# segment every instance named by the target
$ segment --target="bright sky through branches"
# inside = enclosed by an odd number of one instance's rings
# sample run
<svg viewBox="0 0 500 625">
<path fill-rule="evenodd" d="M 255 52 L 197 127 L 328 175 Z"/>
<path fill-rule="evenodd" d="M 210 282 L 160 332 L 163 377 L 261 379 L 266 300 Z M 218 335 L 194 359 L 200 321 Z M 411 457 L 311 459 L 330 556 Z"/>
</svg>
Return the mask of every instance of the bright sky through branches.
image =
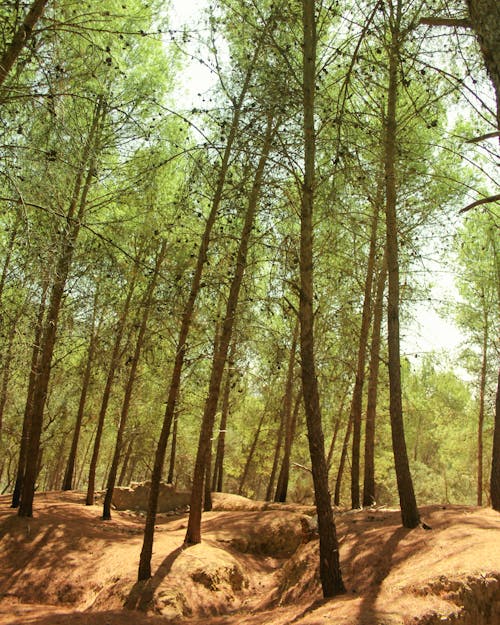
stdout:
<svg viewBox="0 0 500 625">
<path fill-rule="evenodd" d="M 438 314 L 438 310 L 443 307 L 443 303 L 455 300 L 458 296 L 453 284 L 453 274 L 450 268 L 442 267 L 438 258 L 439 250 L 435 250 L 435 258 L 426 263 L 429 269 L 428 280 L 434 285 L 427 301 L 412 304 L 411 313 L 415 320 L 408 326 L 402 323 L 401 334 L 402 352 L 411 359 L 432 351 L 446 351 L 453 360 L 456 356 L 459 348 L 465 337 L 452 322 L 450 317 L 444 318 Z M 214 85 L 216 77 L 199 59 L 189 60 L 189 56 L 185 55 L 183 76 L 183 90 L 187 104 L 186 108 L 204 108 L 200 98 Z M 195 30 L 201 26 L 207 5 L 207 0 L 172 0 L 170 27 L 174 30 Z M 186 52 L 194 55 L 194 45 L 188 41 L 185 47 Z"/>
</svg>

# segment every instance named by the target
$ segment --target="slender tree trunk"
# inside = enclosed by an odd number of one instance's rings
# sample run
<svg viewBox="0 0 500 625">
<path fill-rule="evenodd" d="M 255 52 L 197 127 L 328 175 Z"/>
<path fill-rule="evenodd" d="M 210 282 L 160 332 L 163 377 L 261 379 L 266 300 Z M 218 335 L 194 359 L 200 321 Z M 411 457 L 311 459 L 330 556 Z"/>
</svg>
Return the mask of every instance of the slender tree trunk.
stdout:
<svg viewBox="0 0 500 625">
<path fill-rule="evenodd" d="M 331 440 L 327 457 L 327 464 L 328 472 L 330 473 L 335 446 L 338 436 L 338 434 L 342 420 L 342 415 L 344 411 L 345 402 L 348 394 L 348 390 L 347 388 L 344 394 L 343 394 L 335 421 L 333 429 L 332 439 Z"/>
<path fill-rule="evenodd" d="M 207 255 L 212 230 L 220 205 L 227 175 L 230 157 L 239 126 L 240 119 L 243 106 L 251 80 L 260 49 L 260 43 L 256 49 L 245 78 L 240 95 L 234 107 L 232 120 L 221 164 L 217 183 L 210 211 L 202 238 L 188 298 L 183 313 L 172 372 L 164 418 L 155 456 L 151 480 L 150 492 L 138 573 L 138 581 L 151 578 L 151 562 L 158 498 L 166 450 L 172 422 L 174 416 L 186 350 L 186 342 L 192 319 L 196 300 L 199 292 L 204 265 L 207 261 Z"/>
<path fill-rule="evenodd" d="M 469 11 L 470 20 L 477 37 L 478 41 L 488 73 L 491 79 L 495 90 L 497 103 L 497 125 L 500 130 L 500 5 L 498 0 L 467 0 Z"/>
<path fill-rule="evenodd" d="M 483 501 L 483 433 L 484 425 L 485 403 L 486 382 L 487 368 L 488 326 L 488 313 L 485 309 L 483 312 L 483 334 L 482 359 L 480 379 L 480 389 L 478 423 L 477 438 L 477 505 L 482 507 Z M 483 291 L 483 302 L 485 301 Z"/>
<path fill-rule="evenodd" d="M 212 510 L 211 484 L 211 480 L 212 452 L 212 446 L 210 441 L 207 459 L 205 473 L 204 485 L 203 506 L 203 511 L 207 512 Z"/>
<path fill-rule="evenodd" d="M 340 457 L 334 493 L 334 505 L 339 507 L 340 503 L 340 498 L 342 482 L 348 451 L 350 439 L 352 431 L 352 421 L 350 417 L 347 424 L 347 425 Z"/>
<path fill-rule="evenodd" d="M 302 367 L 302 382 L 314 487 L 318 520 L 320 548 L 320 575 L 324 598 L 345 592 L 341 574 L 338 544 L 328 485 L 328 475 L 324 447 L 324 440 L 315 364 L 313 325 L 314 320 L 313 307 L 313 213 L 315 178 L 315 149 L 314 100 L 316 85 L 316 33 L 315 0 L 303 0 L 303 30 L 304 36 L 303 59 L 304 148 L 304 176 L 301 211 L 300 268 L 300 348 Z"/>
<path fill-rule="evenodd" d="M 98 331 L 96 327 L 96 323 L 98 296 L 98 288 L 96 288 L 94 298 L 93 313 L 91 325 L 91 336 L 88 349 L 86 366 L 83 377 L 79 403 L 69 456 L 68 457 L 62 488 L 63 491 L 73 490 L 73 478 L 78 446 L 86 401 L 90 383 L 93 360 L 97 343 Z"/>
<path fill-rule="evenodd" d="M 48 0 L 35 0 L 32 4 L 23 22 L 16 32 L 12 41 L 3 54 L 0 60 L 0 86 L 3 84 L 19 55 L 32 35 L 34 27 L 39 19 L 41 18 Z"/>
<path fill-rule="evenodd" d="M 133 434 L 129 438 L 120 471 L 120 473 L 117 482 L 118 486 L 123 486 L 128 467 L 130 460 L 132 452 L 134 440 Z"/>
<path fill-rule="evenodd" d="M 17 329 L 17 320 L 24 315 L 26 304 L 25 302 L 22 311 L 19 311 L 12 323 L 9 331 L 5 353 L 4 359 L 3 357 L 1 382 L 0 387 L 0 444 L 2 439 L 3 415 L 8 395 L 8 388 L 10 379 L 12 355 L 13 355 L 13 347 Z"/>
<path fill-rule="evenodd" d="M 490 482 L 490 488 L 491 504 L 493 509 L 500 512 L 500 369 L 499 371 L 497 385 L 495 409 L 494 432 L 493 436 L 492 459 Z"/>
<path fill-rule="evenodd" d="M 233 341 L 228 360 L 228 364 L 225 383 L 222 400 L 221 413 L 221 419 L 217 441 L 217 445 L 212 482 L 212 490 L 216 492 L 223 492 L 223 471 L 225 448 L 225 437 L 229 412 L 229 403 L 231 386 L 232 370 L 231 369 L 234 357 L 234 343 Z"/>
<path fill-rule="evenodd" d="M 358 349 L 356 376 L 351 405 L 351 416 L 353 427 L 353 438 L 351 464 L 351 509 L 357 509 L 361 506 L 359 481 L 360 475 L 360 455 L 362 420 L 362 404 L 365 369 L 366 353 L 371 317 L 371 303 L 373 279 L 376 255 L 376 248 L 378 224 L 379 204 L 377 203 L 373 215 L 371 229 L 369 253 L 366 273 L 361 325 Z"/>
<path fill-rule="evenodd" d="M 284 434 L 285 426 L 284 410 L 283 407 L 280 411 L 280 417 L 273 457 L 273 462 L 267 486 L 265 500 L 267 501 L 271 501 L 277 471 L 279 463 Z"/>
<path fill-rule="evenodd" d="M 264 409 L 261 416 L 248 454 L 242 474 L 240 480 L 238 488 L 238 494 L 241 495 L 243 494 L 243 488 L 245 483 L 248 476 L 249 470 L 260 436 L 260 434 L 266 413 L 266 409 Z"/>
<path fill-rule="evenodd" d="M 46 307 L 46 299 L 48 286 L 45 280 L 42 287 L 42 292 L 35 328 L 34 338 L 28 383 L 27 394 L 24 413 L 21 439 L 20 444 L 17 471 L 12 498 L 11 508 L 17 508 L 20 502 L 27 456 L 28 446 L 31 424 L 31 418 L 33 406 L 33 395 L 38 373 L 38 363 L 40 355 L 40 345 L 43 327 L 43 323 Z"/>
<path fill-rule="evenodd" d="M 172 438 L 170 458 L 168 475 L 167 479 L 167 483 L 172 484 L 174 483 L 175 468 L 176 454 L 177 445 L 178 427 L 179 414 L 178 411 L 173 420 Z"/>
<path fill-rule="evenodd" d="M 3 295 L 11 260 L 15 242 L 19 231 L 20 218 L 17 214 L 7 245 L 2 271 L 0 278 L 0 306 L 2 305 Z"/>
<path fill-rule="evenodd" d="M 137 262 L 134 266 L 122 312 L 119 318 L 115 334 L 115 338 L 105 386 L 103 393 L 97 424 L 92 455 L 90 463 L 86 499 L 86 505 L 93 505 L 95 492 L 95 481 L 101 441 L 107 409 L 116 371 L 120 358 L 120 352 L 123 336 L 133 294 L 134 293 L 139 270 Z"/>
<path fill-rule="evenodd" d="M 390 7 L 391 37 L 389 63 L 389 79 L 385 145 L 386 213 L 386 226 L 388 278 L 388 350 L 390 398 L 390 414 L 393 450 L 403 526 L 409 528 L 416 527 L 419 523 L 419 514 L 416 502 L 410 470 L 404 433 L 400 362 L 399 299 L 398 229 L 396 211 L 397 199 L 395 166 L 396 160 L 397 130 L 398 69 L 400 58 L 400 25 L 402 13 L 402 0 L 396 0 L 396 10 L 391 0 Z"/>
<path fill-rule="evenodd" d="M 160 270 L 166 254 L 167 247 L 165 241 L 163 241 L 157 256 L 154 270 L 142 302 L 141 307 L 143 311 L 141 322 L 132 359 L 121 412 L 119 425 L 116 437 L 115 446 L 113 457 L 109 471 L 107 482 L 107 488 L 103 505 L 103 512 L 102 516 L 103 520 L 111 520 L 111 507 L 112 497 L 116 479 L 122 447 L 123 434 L 126 426 L 134 384 L 136 379 L 137 369 L 145 337 L 152 299 L 156 286 Z"/>
<path fill-rule="evenodd" d="M 263 175 L 271 145 L 272 138 L 275 130 L 271 116 L 269 116 L 262 152 L 259 159 L 245 217 L 239 245 L 234 273 L 227 302 L 226 310 L 218 345 L 214 357 L 209 386 L 200 433 L 194 472 L 188 524 L 185 540 L 185 544 L 196 544 L 201 542 L 201 521 L 203 490 L 203 483 L 219 396 L 222 378 L 232 334 L 241 285 L 246 267 L 247 254 L 250 236 L 252 231 L 262 184 Z"/>
<path fill-rule="evenodd" d="M 87 196 L 90 189 L 95 171 L 96 150 L 99 140 L 99 129 L 103 114 L 103 99 L 99 98 L 94 111 L 92 123 L 83 152 L 81 165 L 76 177 L 72 197 L 66 218 L 67 222 L 66 229 L 62 236 L 60 252 L 57 260 L 55 276 L 51 291 L 47 315 L 42 335 L 39 372 L 33 394 L 33 407 L 27 459 L 19 511 L 19 516 L 31 517 L 37 473 L 37 461 L 39 454 L 44 411 L 51 371 L 53 353 L 57 336 L 57 327 L 65 288 L 73 256 L 73 252 L 85 212 Z"/>
<path fill-rule="evenodd" d="M 285 443 L 283 460 L 280 472 L 278 478 L 274 502 L 286 502 L 288 489 L 289 476 L 291 453 L 295 436 L 296 426 L 302 398 L 301 390 L 299 390 L 295 399 L 293 410 L 288 423 Z"/>
<path fill-rule="evenodd" d="M 286 497 L 290 457 L 295 425 L 293 422 L 295 414 L 292 415 L 293 387 L 296 351 L 300 324 L 298 318 L 295 324 L 289 358 L 282 408 L 281 430 L 285 435 L 284 453 L 274 497 L 274 501 L 285 501 Z M 276 453 L 276 458 L 280 455 Z"/>
<path fill-rule="evenodd" d="M 375 427 L 377 404 L 381 338 L 381 328 L 383 313 L 384 294 L 387 274 L 385 255 L 383 265 L 379 275 L 374 309 L 370 356 L 368 391 L 365 432 L 364 486 L 363 491 L 363 506 L 369 507 L 375 503 L 375 468 L 374 464 L 375 440 Z"/>
</svg>

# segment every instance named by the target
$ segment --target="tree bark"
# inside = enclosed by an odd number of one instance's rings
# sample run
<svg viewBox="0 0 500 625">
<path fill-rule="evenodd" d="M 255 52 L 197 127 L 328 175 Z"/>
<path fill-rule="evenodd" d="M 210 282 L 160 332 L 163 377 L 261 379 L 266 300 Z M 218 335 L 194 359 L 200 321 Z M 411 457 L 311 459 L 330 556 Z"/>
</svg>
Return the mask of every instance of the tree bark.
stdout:
<svg viewBox="0 0 500 625">
<path fill-rule="evenodd" d="M 22 492 L 22 485 L 24 477 L 31 424 L 31 418 L 33 406 L 33 395 L 38 373 L 38 363 L 40 355 L 40 345 L 43 327 L 43 323 L 46 307 L 46 300 L 48 285 L 45 280 L 42 287 L 42 292 L 35 328 L 34 338 L 28 383 L 27 393 L 24 413 L 21 439 L 19 449 L 18 463 L 16 477 L 14 485 L 11 507 L 16 509 L 19 505 Z"/>
<path fill-rule="evenodd" d="M 271 146 L 272 138 L 275 130 L 272 117 L 269 116 L 262 150 L 257 167 L 243 226 L 239 245 L 234 273 L 227 302 L 226 310 L 220 336 L 214 358 L 199 438 L 194 472 L 188 524 L 185 540 L 185 544 L 196 544 L 201 542 L 201 520 L 203 493 L 203 484 L 217 407 L 223 373 L 233 330 L 241 285 L 246 267 L 248 247 L 259 199 L 264 171 Z"/>
<path fill-rule="evenodd" d="M 12 41 L 3 54 L 0 60 L 0 86 L 3 84 L 22 50 L 32 35 L 34 27 L 39 19 L 41 18 L 48 0 L 35 0 L 32 4 L 23 22 L 16 32 Z"/>
<path fill-rule="evenodd" d="M 33 396 L 33 407 L 26 465 L 18 516 L 32 517 L 34 496 L 44 412 L 51 371 L 53 353 L 57 336 L 57 328 L 65 287 L 72 261 L 74 249 L 86 208 L 86 201 L 93 179 L 95 167 L 96 150 L 99 140 L 99 130 L 103 115 L 103 99 L 99 98 L 94 110 L 91 127 L 83 151 L 81 164 L 75 180 L 72 197 L 66 218 L 67 224 L 60 243 L 60 250 L 57 260 L 54 280 L 51 290 L 47 315 L 43 329 L 40 354 L 39 374 L 36 380 Z"/>
<path fill-rule="evenodd" d="M 98 296 L 99 289 L 97 287 L 95 292 L 94 299 L 93 313 L 91 325 L 91 336 L 88 349 L 86 365 L 83 377 L 78 409 L 75 424 L 70 451 L 68 458 L 62 486 L 63 491 L 73 490 L 73 477 L 81 429 L 84 413 L 86 401 L 90 383 L 93 360 L 97 343 L 98 331 L 96 324 Z"/>
<path fill-rule="evenodd" d="M 122 448 L 123 435 L 127 422 L 133 388 L 135 383 L 137 371 L 146 332 L 152 299 L 156 286 L 162 264 L 165 258 L 167 248 L 165 240 L 163 241 L 157 256 L 153 273 L 145 294 L 141 303 L 141 307 L 143 312 L 134 352 L 130 365 L 130 369 L 123 401 L 119 424 L 115 442 L 115 447 L 113 457 L 109 471 L 103 507 L 102 520 L 111 520 L 111 505 Z"/>
<path fill-rule="evenodd" d="M 363 506 L 368 507 L 375 504 L 375 468 L 374 463 L 375 441 L 375 428 L 377 404 L 381 338 L 381 328 L 383 313 L 384 294 L 387 274 L 385 255 L 383 265 L 378 277 L 376 296 L 374 308 L 372 335 L 371 341 L 368 390 L 365 431 L 364 485 L 363 490 Z"/>
<path fill-rule="evenodd" d="M 497 126 L 500 130 L 500 3 L 496 0 L 467 0 L 471 25 L 475 32 L 488 73 L 492 81 L 496 96 L 497 106 Z"/>
<path fill-rule="evenodd" d="M 228 359 L 228 364 L 226 374 L 226 379 L 223 393 L 221 411 L 221 418 L 218 437 L 217 438 L 217 445 L 212 482 L 212 491 L 219 492 L 223 492 L 223 471 L 225 448 L 225 437 L 229 412 L 229 403 L 231 387 L 232 367 L 234 356 L 234 342 L 233 342 Z"/>
<path fill-rule="evenodd" d="M 400 56 L 400 27 L 402 12 L 402 0 L 396 0 L 396 9 L 390 1 L 390 18 L 391 36 L 389 56 L 389 79 L 385 136 L 386 223 L 388 279 L 388 352 L 390 399 L 390 414 L 393 450 L 403 526 L 409 528 L 415 528 L 420 522 L 410 471 L 404 432 L 400 365 L 399 288 L 398 229 L 396 212 L 397 196 L 396 169 L 397 130 L 398 68 Z"/>
<path fill-rule="evenodd" d="M 352 431 L 352 419 L 349 417 L 345 434 L 338 467 L 335 487 L 334 494 L 334 505 L 339 507 L 340 503 L 340 497 L 342 481 L 346 463 L 350 439 Z"/>
<path fill-rule="evenodd" d="M 179 413 L 177 413 L 174 418 L 173 422 L 172 437 L 170 458 L 168 475 L 167 479 L 167 483 L 174 484 L 175 467 L 176 455 L 177 441 L 178 427 Z"/>
<path fill-rule="evenodd" d="M 353 436 L 351 466 L 351 508 L 356 509 L 360 507 L 360 490 L 359 486 L 360 470 L 360 457 L 362 414 L 362 404 L 365 369 L 366 353 L 371 319 L 372 307 L 371 301 L 374 270 L 375 265 L 378 222 L 379 206 L 377 202 L 372 219 L 369 252 L 366 273 L 361 324 L 359 339 L 356 375 L 351 405 L 351 418 L 353 426 Z"/>
<path fill-rule="evenodd" d="M 300 268 L 300 348 L 302 368 L 302 382 L 314 487 L 317 511 L 320 547 L 320 575 L 324 598 L 330 597 L 345 591 L 340 568 L 338 544 L 328 485 L 328 474 L 325 456 L 321 414 L 315 364 L 313 325 L 314 320 L 313 309 L 313 214 L 315 175 L 315 147 L 314 100 L 316 85 L 316 33 L 315 0 L 303 0 L 303 54 L 304 176 L 301 209 Z"/>
<path fill-rule="evenodd" d="M 288 488 L 291 453 L 295 436 L 298 415 L 300 408 L 302 397 L 301 391 L 299 391 L 295 399 L 294 407 L 288 423 L 286 435 L 283 459 L 281 469 L 278 478 L 274 502 L 286 502 Z"/>
</svg>

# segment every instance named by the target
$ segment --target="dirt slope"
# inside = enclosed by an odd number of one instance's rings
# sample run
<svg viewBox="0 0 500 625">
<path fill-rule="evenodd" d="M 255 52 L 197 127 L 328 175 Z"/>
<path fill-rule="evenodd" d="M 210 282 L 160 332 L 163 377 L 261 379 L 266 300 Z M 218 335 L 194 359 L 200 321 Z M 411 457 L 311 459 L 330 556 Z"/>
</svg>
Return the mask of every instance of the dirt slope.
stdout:
<svg viewBox="0 0 500 625">
<path fill-rule="evenodd" d="M 160 516 L 157 527 L 152 580 L 139 584 L 135 580 L 142 539 L 143 518 L 135 514 L 114 512 L 112 521 L 103 522 L 99 517 L 101 508 L 83 506 L 83 495 L 75 493 L 52 493 L 36 495 L 34 519 L 20 519 L 9 507 L 9 498 L 0 496 L 0 625 L 164 625 L 168 623 L 250 625 L 316 625 L 333 622 L 337 625 L 385 625 L 418 623 L 425 625 L 448 622 L 457 625 L 500 625 L 500 515 L 492 510 L 454 506 L 422 508 L 422 515 L 430 530 L 401 528 L 398 510 L 358 511 L 337 515 L 343 573 L 348 592 L 341 597 L 323 602 L 317 576 L 318 540 L 302 544 L 301 517 L 312 510 L 293 506 L 277 507 L 224 495 L 215 498 L 217 510 L 204 515 L 202 544 L 183 549 L 186 516 Z"/>
</svg>

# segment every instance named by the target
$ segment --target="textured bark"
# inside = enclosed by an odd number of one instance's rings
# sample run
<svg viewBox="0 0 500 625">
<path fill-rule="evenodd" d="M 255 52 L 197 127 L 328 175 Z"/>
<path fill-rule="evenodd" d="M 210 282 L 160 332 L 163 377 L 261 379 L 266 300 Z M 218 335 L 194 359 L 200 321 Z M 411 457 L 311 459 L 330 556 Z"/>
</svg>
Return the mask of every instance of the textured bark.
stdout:
<svg viewBox="0 0 500 625">
<path fill-rule="evenodd" d="M 33 403 L 33 395 L 38 373 L 38 364 L 40 353 L 40 344 L 46 307 L 46 299 L 48 286 L 45 281 L 42 287 L 42 292 L 35 328 L 30 370 L 25 408 L 24 412 L 22 432 L 20 444 L 16 478 L 13 493 L 11 507 L 17 509 L 20 501 L 24 476 L 28 446 L 29 436 L 31 425 L 31 418 Z"/>
<path fill-rule="evenodd" d="M 111 520 L 111 507 L 113 492 L 115 485 L 120 458 L 122 451 L 122 446 L 123 436 L 127 422 L 132 394 L 136 379 L 138 365 L 144 343 L 152 300 L 158 279 L 160 270 L 166 254 L 167 246 L 164 240 L 157 255 L 154 269 L 149 283 L 141 303 L 142 316 L 130 367 L 122 407 L 113 456 L 109 470 L 106 487 L 106 492 L 103 504 L 103 509 L 102 520 Z"/>
<path fill-rule="evenodd" d="M 122 486 L 124 483 L 133 449 L 134 441 L 134 434 L 132 434 L 128 440 L 123 460 L 121 467 L 119 476 L 117 482 L 118 486 Z"/>
<path fill-rule="evenodd" d="M 377 402 L 381 338 L 381 328 L 383 313 L 383 302 L 387 273 L 385 257 L 384 256 L 383 266 L 379 274 L 374 308 L 370 354 L 369 376 L 365 431 L 363 507 L 375 504 L 375 467 L 374 463 L 375 441 L 375 429 Z"/>
<path fill-rule="evenodd" d="M 317 512 L 320 548 L 320 576 L 324 597 L 330 597 L 345 591 L 340 568 L 338 544 L 328 485 L 328 474 L 325 455 L 319 396 L 315 364 L 313 322 L 313 215 L 315 172 L 315 145 L 314 106 L 316 66 L 316 39 L 315 6 L 314 0 L 303 0 L 303 87 L 304 175 L 301 210 L 300 269 L 300 348 L 302 368 L 302 383 Z"/>
<path fill-rule="evenodd" d="M 138 274 L 138 262 L 133 267 L 133 273 L 129 284 L 125 302 L 119 319 L 117 325 L 114 344 L 109 366 L 105 387 L 103 393 L 97 424 L 87 484 L 86 505 L 93 505 L 94 501 L 95 487 L 95 480 L 101 441 L 107 410 L 116 371 L 120 358 L 120 353 L 123 336 L 132 298 L 136 285 Z"/>
<path fill-rule="evenodd" d="M 266 491 L 265 500 L 267 501 L 271 501 L 277 471 L 284 437 L 285 423 L 284 412 L 282 408 L 280 411 L 280 418 L 273 455 L 273 461 Z"/>
<path fill-rule="evenodd" d="M 497 126 L 500 130 L 500 2 L 497 0 L 467 0 L 471 25 L 475 32 L 487 70 L 493 84 L 495 90 L 497 103 Z"/>
<path fill-rule="evenodd" d="M 257 209 L 265 166 L 269 153 L 274 132 L 273 120 L 269 117 L 262 150 L 257 167 L 254 180 L 250 194 L 239 244 L 233 278 L 231 284 L 221 331 L 214 357 L 199 439 L 194 471 L 188 525 L 185 540 L 185 544 L 196 544 L 201 542 L 201 519 L 204 481 L 209 451 L 222 378 L 233 330 L 241 285 L 246 267 L 248 247 Z"/>
<path fill-rule="evenodd" d="M 353 434 L 351 464 L 351 508 L 355 509 L 360 507 L 360 490 L 359 486 L 360 468 L 360 456 L 363 388 L 364 384 L 366 353 L 371 319 L 372 305 L 371 301 L 374 270 L 375 266 L 379 208 L 377 202 L 372 220 L 371 228 L 369 252 L 366 272 L 362 314 L 358 348 L 356 375 L 350 411 L 353 428 Z"/>
<path fill-rule="evenodd" d="M 4 52 L 0 61 L 0 86 L 3 84 L 9 73 L 26 44 L 32 35 L 34 26 L 42 16 L 48 0 L 35 0 L 32 4 L 23 22 L 14 35 L 13 40 Z"/>
<path fill-rule="evenodd" d="M 206 263 L 212 229 L 218 212 L 228 171 L 229 161 L 238 129 L 243 106 L 250 84 L 254 69 L 260 50 L 258 44 L 250 64 L 238 99 L 234 107 L 232 119 L 227 140 L 223 154 L 216 186 L 209 215 L 207 219 L 198 252 L 196 265 L 191 284 L 189 295 L 185 305 L 182 317 L 164 417 L 161 431 L 157 446 L 151 480 L 150 493 L 143 540 L 138 571 L 138 581 L 151 578 L 151 563 L 157 507 L 160 485 L 168 440 L 175 411 L 186 350 L 186 343 L 192 320 L 195 304 L 200 288 L 204 264 Z"/>
<path fill-rule="evenodd" d="M 26 465 L 18 516 L 31 517 L 38 469 L 38 461 L 44 412 L 52 365 L 52 358 L 57 336 L 57 330 L 64 292 L 72 261 L 74 249 L 86 208 L 87 196 L 91 186 L 95 170 L 95 153 L 99 140 L 99 130 L 103 112 L 103 101 L 99 98 L 95 108 L 92 122 L 82 154 L 81 164 L 76 176 L 71 200 L 66 217 L 66 228 L 61 238 L 59 252 L 56 263 L 54 279 L 50 295 L 47 315 L 42 334 L 39 368 L 33 394 L 33 407 Z"/>
<path fill-rule="evenodd" d="M 391 39 L 389 51 L 389 82 L 387 98 L 387 110 L 385 134 L 386 225 L 386 240 L 388 275 L 388 353 L 390 400 L 390 414 L 393 450 L 403 526 L 409 528 L 416 527 L 419 523 L 419 514 L 416 502 L 410 470 L 404 433 L 400 363 L 399 292 L 398 228 L 396 211 L 397 201 L 397 189 L 395 165 L 397 154 L 397 110 L 398 88 L 398 68 L 400 56 L 400 26 L 402 14 L 402 0 L 396 0 L 394 5 L 390 3 L 390 13 Z"/>
<path fill-rule="evenodd" d="M 86 365 L 83 377 L 78 409 L 75 424 L 70 451 L 67 462 L 62 488 L 63 491 L 73 490 L 73 478 L 78 446 L 88 390 L 90 385 L 92 366 L 97 343 L 98 331 L 96 327 L 97 306 L 98 298 L 98 287 L 95 293 L 94 300 L 93 313 L 91 325 L 91 336 L 88 349 Z"/>
</svg>

